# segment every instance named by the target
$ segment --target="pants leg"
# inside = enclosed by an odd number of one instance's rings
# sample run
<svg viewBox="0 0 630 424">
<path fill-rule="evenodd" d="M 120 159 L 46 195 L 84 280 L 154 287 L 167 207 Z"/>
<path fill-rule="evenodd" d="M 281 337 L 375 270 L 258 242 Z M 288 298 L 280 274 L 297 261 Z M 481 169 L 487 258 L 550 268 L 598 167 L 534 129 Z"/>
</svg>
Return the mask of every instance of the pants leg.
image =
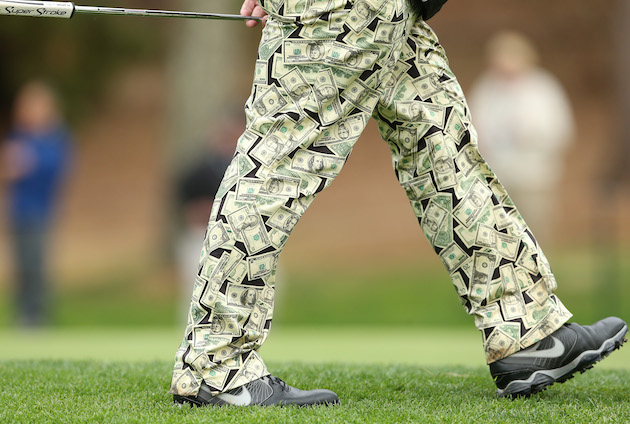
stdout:
<svg viewBox="0 0 630 424">
<path fill-rule="evenodd" d="M 16 290 L 19 322 L 24 325 L 40 325 L 46 323 L 48 312 L 47 308 L 48 286 L 45 255 L 47 235 L 47 226 L 44 222 L 33 221 L 28 223 L 17 224 L 13 230 L 13 237 L 16 274 Z"/>
<path fill-rule="evenodd" d="M 170 393 L 182 395 L 196 395 L 203 379 L 215 394 L 232 389 L 268 374 L 264 364 L 257 351 L 267 337 L 273 313 L 275 268 L 278 256 L 294 226 L 318 193 L 330 184 L 340 171 L 383 92 L 382 77 L 393 68 L 404 37 L 407 14 L 404 0 L 288 0 L 284 1 L 266 0 L 263 4 L 270 16 L 260 43 L 252 93 L 246 105 L 247 128 L 239 140 L 236 153 L 226 172 L 215 199 L 202 251 L 184 339 L 177 352 Z"/>
<path fill-rule="evenodd" d="M 476 136 L 461 88 L 448 66 L 447 58 L 435 35 L 426 23 L 420 20 L 413 24 L 400 58 L 393 71 L 374 114 L 383 137 L 390 145 L 396 174 L 409 199 L 426 237 L 443 262 L 468 313 L 475 317 L 475 325 L 482 331 L 487 362 L 493 362 L 534 343 L 559 328 L 571 315 L 553 293 L 556 283 L 545 256 L 505 190 L 478 152 Z"/>
</svg>

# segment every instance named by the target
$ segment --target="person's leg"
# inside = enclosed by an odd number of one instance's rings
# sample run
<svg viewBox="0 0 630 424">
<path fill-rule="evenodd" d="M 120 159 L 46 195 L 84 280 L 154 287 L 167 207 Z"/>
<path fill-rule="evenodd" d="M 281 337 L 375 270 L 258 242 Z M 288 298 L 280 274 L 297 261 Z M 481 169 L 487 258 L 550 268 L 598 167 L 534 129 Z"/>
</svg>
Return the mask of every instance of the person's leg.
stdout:
<svg viewBox="0 0 630 424">
<path fill-rule="evenodd" d="M 396 63 L 395 49 L 400 50 L 406 14 L 404 0 L 364 1 L 331 0 L 326 2 L 314 1 L 305 10 L 304 2 L 292 0 L 282 3 L 267 0 L 263 5 L 269 12 L 270 18 L 262 33 L 252 94 L 246 105 L 247 129 L 239 140 L 236 154 L 225 174 L 214 203 L 203 249 L 184 339 L 177 353 L 170 393 L 180 396 L 196 396 L 203 385 L 213 397 L 269 375 L 257 350 L 267 337 L 272 318 L 276 261 L 294 226 L 318 193 L 330 184 L 341 169 L 371 114 L 381 93 L 381 75 Z"/>
<path fill-rule="evenodd" d="M 476 136 L 462 91 L 448 65 L 446 56 L 434 32 L 420 19 L 412 29 L 405 48 L 374 114 L 383 137 L 390 145 L 396 174 L 409 199 L 427 238 L 449 272 L 462 303 L 482 333 L 487 362 L 501 395 L 529 395 L 586 369 L 622 344 L 628 327 L 621 319 L 610 317 L 591 326 L 564 323 L 572 316 L 555 295 L 556 282 L 544 254 L 504 188 L 478 152 Z"/>
<path fill-rule="evenodd" d="M 46 240 L 46 226 L 42 223 L 34 222 L 15 225 L 13 232 L 14 253 L 15 261 L 16 289 L 18 313 L 18 321 L 21 325 L 30 326 L 37 326 L 45 323 L 48 315 L 46 299 L 48 298 L 48 290 L 46 278 L 45 248 Z"/>
<path fill-rule="evenodd" d="M 476 326 L 482 331 L 487 361 L 491 363 L 532 344 L 559 328 L 571 315 L 552 293 L 557 285 L 544 255 L 501 184 L 478 153 L 476 136 L 461 88 L 449 68 L 445 54 L 435 35 L 425 22 L 419 20 L 412 30 L 408 43 L 409 54 L 399 61 L 391 89 L 383 96 L 375 113 L 384 139 L 390 144 L 396 173 L 410 200 L 424 233 L 450 274 L 458 294 L 468 313 L 474 316 Z"/>
</svg>

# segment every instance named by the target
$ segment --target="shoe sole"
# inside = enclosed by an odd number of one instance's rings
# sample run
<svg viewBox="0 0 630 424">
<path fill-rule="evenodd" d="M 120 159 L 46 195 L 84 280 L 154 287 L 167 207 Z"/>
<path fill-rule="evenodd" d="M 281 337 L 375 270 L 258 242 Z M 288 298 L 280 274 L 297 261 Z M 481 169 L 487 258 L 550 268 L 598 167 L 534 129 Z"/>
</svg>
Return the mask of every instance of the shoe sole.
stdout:
<svg viewBox="0 0 630 424">
<path fill-rule="evenodd" d="M 204 406 L 210 403 L 201 401 L 196 397 L 190 397 L 177 395 L 173 395 L 173 399 L 176 404 L 181 407 L 187 406 L 192 408 L 193 407 L 199 407 Z M 212 404 L 214 406 L 224 406 L 228 405 L 228 404 L 217 399 L 217 402 Z"/>
<path fill-rule="evenodd" d="M 174 403 L 181 407 L 187 406 L 191 408 L 196 407 L 211 406 L 215 407 L 234 406 L 219 400 L 212 402 L 206 402 L 198 400 L 196 397 L 190 397 L 174 395 Z M 302 407 L 325 406 L 333 406 L 340 405 L 340 400 L 338 399 L 327 401 L 318 401 L 313 403 L 301 404 L 290 402 L 281 402 L 276 405 L 281 407 L 290 406 Z M 256 404 L 247 406 L 269 406 L 267 405 L 254 405 Z"/>
<path fill-rule="evenodd" d="M 626 340 L 625 335 L 627 332 L 627 326 L 624 326 L 618 333 L 603 342 L 599 349 L 586 351 L 581 354 L 568 364 L 562 367 L 550 370 L 541 370 L 534 372 L 527 380 L 515 380 L 511 382 L 503 389 L 498 389 L 497 393 L 499 397 L 528 397 L 533 394 L 543 391 L 554 383 L 562 383 L 573 377 L 576 372 L 584 373 L 615 350 L 620 348 Z"/>
</svg>

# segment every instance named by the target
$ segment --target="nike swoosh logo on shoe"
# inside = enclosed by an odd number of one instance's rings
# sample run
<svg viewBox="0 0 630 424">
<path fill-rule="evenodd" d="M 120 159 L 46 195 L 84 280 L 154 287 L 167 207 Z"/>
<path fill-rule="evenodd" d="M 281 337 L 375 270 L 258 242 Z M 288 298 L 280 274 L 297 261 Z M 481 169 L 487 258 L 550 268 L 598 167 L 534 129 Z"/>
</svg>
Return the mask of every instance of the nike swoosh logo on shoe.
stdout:
<svg viewBox="0 0 630 424">
<path fill-rule="evenodd" d="M 216 396 L 219 399 L 229 404 L 237 406 L 246 406 L 250 405 L 252 401 L 252 397 L 250 393 L 246 387 L 242 386 L 241 392 L 237 395 L 232 394 L 228 393 L 221 393 Z"/>
<path fill-rule="evenodd" d="M 565 348 L 562 342 L 560 342 L 555 336 L 550 336 L 554 344 L 551 348 L 543 350 L 532 350 L 526 349 L 515 353 L 509 356 L 511 357 L 524 358 L 545 358 L 550 359 L 557 358 L 561 356 L 565 353 Z"/>
</svg>

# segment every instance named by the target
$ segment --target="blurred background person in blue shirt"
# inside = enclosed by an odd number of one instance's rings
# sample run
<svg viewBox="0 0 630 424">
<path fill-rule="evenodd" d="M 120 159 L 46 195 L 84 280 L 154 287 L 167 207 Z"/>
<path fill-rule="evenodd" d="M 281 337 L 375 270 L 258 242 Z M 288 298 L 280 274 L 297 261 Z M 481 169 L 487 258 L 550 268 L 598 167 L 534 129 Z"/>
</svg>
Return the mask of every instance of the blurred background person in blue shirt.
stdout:
<svg viewBox="0 0 630 424">
<path fill-rule="evenodd" d="M 49 317 L 50 280 L 47 264 L 47 242 L 61 186 L 69 161 L 71 137 L 63 121 L 57 96 L 49 85 L 40 81 L 33 81 L 24 85 L 18 92 L 13 105 L 12 125 L 2 145 L 2 174 L 8 186 L 8 212 L 14 258 L 16 304 L 19 325 L 36 326 L 47 324 Z"/>
</svg>

